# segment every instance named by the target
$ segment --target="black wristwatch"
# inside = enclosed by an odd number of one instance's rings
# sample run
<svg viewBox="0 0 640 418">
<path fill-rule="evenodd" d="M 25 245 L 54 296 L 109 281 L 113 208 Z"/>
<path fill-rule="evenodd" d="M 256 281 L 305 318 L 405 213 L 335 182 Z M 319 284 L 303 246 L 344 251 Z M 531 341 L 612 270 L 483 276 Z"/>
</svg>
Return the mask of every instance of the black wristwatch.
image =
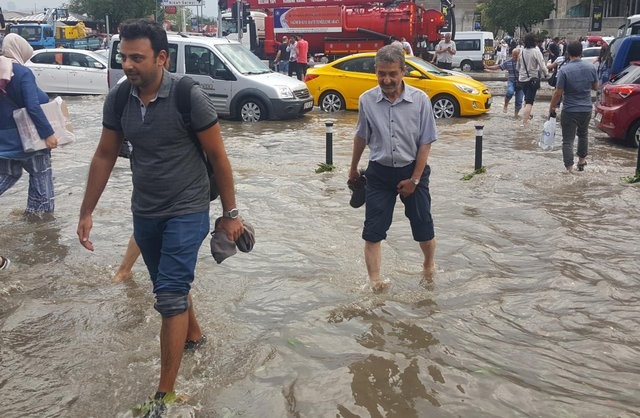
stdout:
<svg viewBox="0 0 640 418">
<path fill-rule="evenodd" d="M 221 215 L 225 218 L 230 218 L 234 219 L 238 217 L 239 213 L 239 210 L 236 208 L 234 208 L 228 211 L 223 211 L 223 215 Z"/>
</svg>

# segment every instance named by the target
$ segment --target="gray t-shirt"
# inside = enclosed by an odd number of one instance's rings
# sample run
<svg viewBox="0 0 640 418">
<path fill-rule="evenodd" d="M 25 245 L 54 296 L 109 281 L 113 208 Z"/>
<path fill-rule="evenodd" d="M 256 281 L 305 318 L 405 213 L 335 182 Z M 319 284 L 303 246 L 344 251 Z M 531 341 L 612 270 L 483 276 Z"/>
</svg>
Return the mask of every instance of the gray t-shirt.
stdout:
<svg viewBox="0 0 640 418">
<path fill-rule="evenodd" d="M 417 158 L 418 146 L 436 141 L 437 135 L 435 120 L 430 100 L 424 92 L 405 83 L 403 94 L 392 104 L 383 94 L 381 88 L 377 86 L 363 93 L 359 99 L 359 109 L 356 136 L 365 139 L 370 151 L 369 159 L 389 167 L 403 167 L 411 163 Z"/>
<path fill-rule="evenodd" d="M 563 112 L 592 112 L 592 107 L 591 92 L 593 83 L 598 80 L 595 66 L 581 60 L 572 60 L 563 64 L 558 71 L 556 88 L 563 89 Z"/>
<path fill-rule="evenodd" d="M 103 127 L 122 132 L 132 145 L 131 162 L 133 176 L 132 211 L 134 215 L 151 218 L 169 217 L 201 212 L 209 210 L 209 180 L 201 149 L 186 128 L 175 97 L 178 78 L 165 71 L 162 82 L 156 98 L 143 110 L 134 87 L 122 114 L 122 119 L 118 119 L 114 110 L 117 86 L 109 92 L 103 108 Z M 196 132 L 204 130 L 214 125 L 218 120 L 212 101 L 202 89 L 196 85 L 191 89 L 191 115 L 192 127 Z"/>
</svg>

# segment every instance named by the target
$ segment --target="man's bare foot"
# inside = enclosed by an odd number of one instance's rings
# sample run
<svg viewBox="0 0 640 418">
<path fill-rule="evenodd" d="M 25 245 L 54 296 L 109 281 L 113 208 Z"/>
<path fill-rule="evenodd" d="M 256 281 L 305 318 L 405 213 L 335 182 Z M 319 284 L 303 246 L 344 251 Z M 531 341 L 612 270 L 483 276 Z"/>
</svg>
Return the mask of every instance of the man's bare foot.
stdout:
<svg viewBox="0 0 640 418">
<path fill-rule="evenodd" d="M 112 281 L 113 283 L 117 283 L 132 279 L 134 277 L 133 276 L 132 272 L 121 272 L 119 271 L 113 276 Z"/>
<path fill-rule="evenodd" d="M 508 105 L 506 104 L 504 104 L 503 109 L 503 113 L 507 113 L 507 111 Z"/>
<path fill-rule="evenodd" d="M 423 272 L 423 276 L 424 278 L 432 281 L 436 273 L 435 265 L 431 267 L 424 267 Z"/>
<path fill-rule="evenodd" d="M 370 280 L 369 286 L 373 292 L 378 293 L 382 292 L 388 288 L 390 284 L 390 280 Z"/>
</svg>

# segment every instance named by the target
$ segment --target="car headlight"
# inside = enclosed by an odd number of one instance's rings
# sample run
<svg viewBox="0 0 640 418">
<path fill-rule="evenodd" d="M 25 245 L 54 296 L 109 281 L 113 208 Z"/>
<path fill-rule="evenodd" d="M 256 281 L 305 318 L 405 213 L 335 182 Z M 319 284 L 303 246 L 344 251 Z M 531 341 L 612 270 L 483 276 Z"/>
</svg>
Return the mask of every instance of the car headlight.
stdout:
<svg viewBox="0 0 640 418">
<path fill-rule="evenodd" d="M 475 88 L 462 84 L 457 84 L 456 82 L 455 86 L 460 90 L 468 94 L 472 94 L 475 95 L 479 94 L 478 90 L 475 89 Z"/>
<path fill-rule="evenodd" d="M 294 98 L 293 92 L 292 91 L 289 87 L 283 86 L 275 86 L 278 98 L 285 99 L 289 99 Z"/>
</svg>

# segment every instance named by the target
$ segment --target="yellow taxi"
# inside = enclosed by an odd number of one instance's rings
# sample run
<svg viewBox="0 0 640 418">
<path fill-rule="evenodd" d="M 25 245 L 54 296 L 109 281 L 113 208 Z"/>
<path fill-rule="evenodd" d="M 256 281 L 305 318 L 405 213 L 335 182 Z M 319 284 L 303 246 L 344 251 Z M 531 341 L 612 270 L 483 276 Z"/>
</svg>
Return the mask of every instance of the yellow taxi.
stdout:
<svg viewBox="0 0 640 418">
<path fill-rule="evenodd" d="M 467 76 L 439 68 L 415 56 L 406 56 L 406 66 L 405 83 L 425 91 L 431 100 L 436 118 L 450 118 L 458 116 L 472 116 L 489 112 L 492 100 L 492 96 L 486 85 Z M 378 84 L 374 64 L 375 52 L 350 55 L 328 64 L 308 68 L 305 81 L 316 105 L 326 112 L 332 112 L 342 110 L 357 110 L 359 95 Z"/>
</svg>

